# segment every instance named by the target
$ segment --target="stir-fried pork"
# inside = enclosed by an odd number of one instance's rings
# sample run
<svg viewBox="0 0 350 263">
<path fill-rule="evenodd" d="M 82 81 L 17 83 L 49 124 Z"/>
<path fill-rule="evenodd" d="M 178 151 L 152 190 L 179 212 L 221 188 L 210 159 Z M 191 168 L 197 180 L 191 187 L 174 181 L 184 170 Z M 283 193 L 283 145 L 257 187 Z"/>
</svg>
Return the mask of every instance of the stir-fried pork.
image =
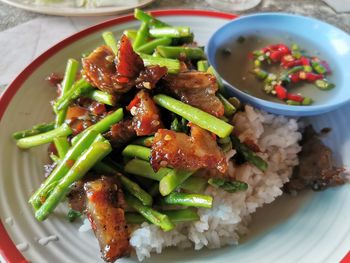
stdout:
<svg viewBox="0 0 350 263">
<path fill-rule="evenodd" d="M 149 66 L 144 69 L 136 80 L 136 87 L 141 89 L 142 88 L 151 89 L 155 88 L 156 85 L 159 80 L 167 74 L 167 68 L 156 65 L 154 66 Z"/>
<path fill-rule="evenodd" d="M 110 142 L 114 148 L 119 148 L 123 146 L 135 137 L 136 137 L 136 134 L 132 124 L 132 120 L 131 119 L 127 119 L 117 123 L 112 126 L 109 132 L 107 132 L 105 136 Z"/>
<path fill-rule="evenodd" d="M 102 255 L 105 261 L 109 262 L 113 262 L 119 258 L 130 254 L 131 248 L 129 242 L 129 234 L 125 218 L 124 211 L 125 203 L 123 193 L 122 191 L 112 178 L 107 177 L 103 177 L 99 179 L 85 183 L 84 187 L 86 194 L 86 206 L 87 214 L 99 243 Z"/>
<path fill-rule="evenodd" d="M 213 75 L 206 73 L 195 71 L 190 71 L 172 75 L 168 75 L 164 78 L 164 82 L 166 87 L 171 93 L 177 97 L 182 101 L 195 107 L 197 107 L 213 115 L 218 117 L 223 116 L 224 112 L 224 108 L 222 103 L 215 95 L 218 89 L 216 79 Z"/>
<path fill-rule="evenodd" d="M 169 166 L 180 169 L 195 170 L 201 168 L 215 168 L 224 174 L 227 169 L 227 162 L 224 155 L 217 144 L 215 138 L 207 131 L 195 125 L 191 125 L 191 136 L 186 135 L 186 134 L 164 129 L 160 129 L 155 135 L 151 153 L 151 164 L 154 170 L 157 170 L 162 167 Z"/>
<path fill-rule="evenodd" d="M 126 90 L 130 87 L 125 88 L 124 86 L 118 83 L 117 79 L 116 70 L 114 62 L 114 54 L 112 50 L 107 46 L 101 46 L 96 49 L 87 57 L 82 60 L 82 64 L 84 71 L 86 77 L 91 84 L 101 90 L 112 94 L 116 92 L 121 92 Z"/>
<path fill-rule="evenodd" d="M 163 127 L 163 125 L 160 116 L 159 110 L 154 102 L 150 96 L 146 91 L 142 90 L 137 93 L 135 97 L 130 103 L 127 108 L 133 116 L 133 121 L 132 119 L 133 126 L 136 132 L 137 136 L 141 136 L 152 135 L 159 129 Z"/>
<path fill-rule="evenodd" d="M 302 148 L 301 152 L 299 154 L 299 166 L 296 167 L 290 182 L 286 184 L 285 188 L 289 191 L 296 190 L 301 190 L 305 188 L 311 188 L 314 190 L 322 190 L 330 186 L 340 185 L 345 183 L 344 170 L 343 168 L 337 168 L 334 163 L 331 149 L 326 146 L 320 139 L 318 135 L 311 126 L 307 126 L 303 134 L 303 138 L 301 142 Z"/>
</svg>

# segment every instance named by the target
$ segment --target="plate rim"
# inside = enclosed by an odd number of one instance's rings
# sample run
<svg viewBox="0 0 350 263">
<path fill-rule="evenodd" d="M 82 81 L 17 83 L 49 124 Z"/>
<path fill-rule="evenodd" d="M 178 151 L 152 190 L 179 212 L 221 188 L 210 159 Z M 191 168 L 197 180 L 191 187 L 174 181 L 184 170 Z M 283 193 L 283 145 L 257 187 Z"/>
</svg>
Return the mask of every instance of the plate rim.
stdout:
<svg viewBox="0 0 350 263">
<path fill-rule="evenodd" d="M 127 14 L 92 26 L 78 32 L 68 37 L 54 45 L 36 58 L 15 78 L 0 97 L 0 123 L 7 108 L 11 101 L 23 84 L 33 72 L 49 58 L 64 48 L 84 37 L 89 35 L 104 28 L 121 24 L 135 20 L 133 14 Z M 155 16 L 194 16 L 211 17 L 225 19 L 228 21 L 236 18 L 237 15 L 230 13 L 216 11 L 195 9 L 165 9 L 163 10 L 151 10 L 150 13 Z M 8 263 L 29 263 L 22 254 L 16 247 L 5 228 L 0 218 L 0 236 L 2 237 L 0 240 L 0 258 L 3 257 Z"/>
<path fill-rule="evenodd" d="M 110 15 L 124 13 L 129 11 L 135 8 L 140 8 L 150 4 L 156 0 L 141 0 L 142 2 L 132 5 L 122 7 L 114 6 L 110 7 L 90 8 L 80 9 L 72 7 L 68 7 L 59 9 L 53 7 L 47 6 L 38 6 L 26 4 L 15 2 L 11 0 L 0 0 L 2 2 L 15 7 L 25 10 L 37 13 L 50 15 L 63 16 L 75 16 L 79 17 L 84 16 L 95 16 Z"/>
</svg>

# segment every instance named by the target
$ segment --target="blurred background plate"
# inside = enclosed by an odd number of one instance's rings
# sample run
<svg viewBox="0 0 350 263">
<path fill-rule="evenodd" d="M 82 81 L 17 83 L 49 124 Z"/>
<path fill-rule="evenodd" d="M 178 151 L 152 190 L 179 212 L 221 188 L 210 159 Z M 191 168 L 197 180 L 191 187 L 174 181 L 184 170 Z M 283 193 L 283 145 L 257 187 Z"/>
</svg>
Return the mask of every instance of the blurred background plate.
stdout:
<svg viewBox="0 0 350 263">
<path fill-rule="evenodd" d="M 11 138 L 11 134 L 15 131 L 30 127 L 34 124 L 52 120 L 50 101 L 55 97 L 55 90 L 43 79 L 52 72 L 63 72 L 68 58 L 72 57 L 78 59 L 82 53 L 89 52 L 102 43 L 101 33 L 106 30 L 111 30 L 119 37 L 125 28 L 137 28 L 140 24 L 130 15 L 114 19 L 80 32 L 61 42 L 43 54 L 24 70 L 10 86 L 0 99 L 0 220 L 0 253 L 13 260 L 9 262 L 21 262 L 22 257 L 7 237 L 7 233 L 15 244 L 28 245 L 23 254 L 26 259 L 36 263 L 56 262 L 79 263 L 90 263 L 103 262 L 100 256 L 98 244 L 92 232 L 78 232 L 81 221 L 70 223 L 66 220 L 66 207 L 62 204 L 46 222 L 37 222 L 27 201 L 30 195 L 40 184 L 43 179 L 43 166 L 48 160 L 46 146 L 34 148 L 28 151 L 20 151 Z M 237 247 L 230 246 L 214 250 L 205 249 L 200 251 L 167 249 L 160 255 L 155 254 L 146 262 L 161 263 L 166 262 L 219 263 L 223 262 L 264 263 L 280 262 L 287 263 L 339 262 L 350 250 L 350 186 L 346 185 L 318 193 L 307 191 L 295 197 L 285 195 L 272 204 L 260 209 L 254 214 L 250 232 Z M 189 25 L 194 32 L 199 45 L 205 45 L 213 32 L 235 16 L 229 14 L 196 10 L 165 10 L 153 12 L 166 22 L 178 26 Z M 325 141 L 334 151 L 338 161 L 349 167 L 350 161 L 350 123 L 349 119 L 350 105 L 348 104 L 338 110 L 308 119 L 318 129 L 331 126 L 332 131 Z M 59 239 L 44 246 L 39 244 L 38 239 L 53 235 Z M 137 257 L 133 254 L 130 258 L 122 259 L 119 263 L 137 262 Z"/>
<path fill-rule="evenodd" d="M 34 3 L 36 0 L 0 0 L 0 1 L 8 4 L 25 10 L 44 14 L 66 16 L 97 16 L 112 15 L 117 14 L 124 13 L 138 7 L 143 7 L 153 2 L 155 0 L 136 0 L 118 1 L 122 3 L 115 6 L 103 7 L 90 8 L 82 7 L 71 7 L 58 4 L 39 5 Z M 72 3 L 75 0 L 71 0 Z"/>
</svg>

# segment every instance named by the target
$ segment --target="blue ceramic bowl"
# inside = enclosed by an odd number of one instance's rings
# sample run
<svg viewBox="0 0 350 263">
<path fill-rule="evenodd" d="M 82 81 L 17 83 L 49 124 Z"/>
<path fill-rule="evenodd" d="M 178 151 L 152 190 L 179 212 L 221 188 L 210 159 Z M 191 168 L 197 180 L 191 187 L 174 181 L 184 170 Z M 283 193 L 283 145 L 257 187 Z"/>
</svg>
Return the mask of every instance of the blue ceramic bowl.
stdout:
<svg viewBox="0 0 350 263">
<path fill-rule="evenodd" d="M 263 99 L 256 97 L 244 92 L 237 87 L 229 83 L 224 78 L 224 82 L 230 92 L 244 101 L 269 112 L 292 116 L 307 116 L 321 114 L 336 109 L 350 100 L 350 36 L 343 31 L 327 23 L 308 17 L 283 13 L 259 13 L 245 16 L 235 19 L 223 26 L 212 35 L 206 48 L 206 52 L 210 63 L 218 72 L 221 75 L 216 58 L 217 53 L 230 43 L 240 37 L 254 34 L 261 35 L 265 37 L 271 37 L 274 43 L 285 42 L 285 38 L 291 38 L 303 48 L 309 51 L 316 51 L 323 55 L 319 56 L 328 62 L 332 69 L 331 80 L 337 87 L 329 91 L 309 90 L 307 91 L 315 101 L 311 106 L 293 106 Z M 234 75 L 236 68 L 242 65 L 230 65 L 230 69 Z"/>
</svg>

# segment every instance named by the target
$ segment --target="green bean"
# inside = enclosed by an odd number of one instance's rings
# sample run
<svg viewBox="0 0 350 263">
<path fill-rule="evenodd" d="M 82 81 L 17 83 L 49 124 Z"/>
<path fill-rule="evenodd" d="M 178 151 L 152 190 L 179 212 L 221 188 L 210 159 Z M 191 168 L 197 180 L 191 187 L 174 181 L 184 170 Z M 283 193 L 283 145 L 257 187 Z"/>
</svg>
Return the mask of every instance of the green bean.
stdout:
<svg viewBox="0 0 350 263">
<path fill-rule="evenodd" d="M 184 47 L 164 46 L 158 46 L 156 49 L 157 53 L 158 53 L 163 57 L 168 58 L 179 59 L 183 57 L 187 59 L 194 60 L 201 59 L 205 58 L 205 55 L 203 49 L 196 47 Z"/>
<path fill-rule="evenodd" d="M 151 154 L 151 150 L 148 148 L 143 146 L 137 145 L 133 145 L 131 144 L 124 148 L 123 152 L 122 150 L 122 155 L 126 157 L 136 157 L 146 161 L 150 160 L 149 159 Z"/>
<path fill-rule="evenodd" d="M 125 172 L 136 175 L 140 176 L 154 180 L 159 181 L 170 172 L 173 170 L 169 168 L 160 168 L 158 172 L 154 172 L 154 171 L 149 162 L 142 160 L 136 159 L 132 159 L 126 164 L 124 168 Z"/>
<path fill-rule="evenodd" d="M 123 34 L 127 36 L 130 41 L 134 42 L 136 38 L 137 32 L 137 30 L 129 29 L 128 30 L 124 30 Z"/>
<path fill-rule="evenodd" d="M 195 172 L 191 171 L 177 170 L 173 170 L 170 172 L 160 180 L 159 185 L 159 192 L 160 192 L 162 196 L 166 196 L 172 192 L 187 179 Z"/>
<path fill-rule="evenodd" d="M 232 135 L 231 138 L 231 140 L 235 149 L 236 149 L 238 153 L 242 154 L 246 161 L 253 164 L 254 165 L 259 169 L 264 172 L 267 170 L 268 166 L 267 162 L 265 161 L 248 147 L 242 143 L 240 141 L 238 138 Z"/>
<path fill-rule="evenodd" d="M 102 33 L 102 36 L 104 40 L 106 45 L 110 47 L 115 55 L 118 53 L 118 45 L 115 38 L 113 33 L 109 31 Z"/>
<path fill-rule="evenodd" d="M 236 112 L 236 108 L 225 98 L 222 94 L 218 93 L 217 96 L 222 103 L 224 107 L 224 113 L 226 117 L 230 117 Z"/>
<path fill-rule="evenodd" d="M 152 54 L 152 53 L 156 48 L 157 47 L 161 45 L 170 45 L 171 43 L 171 39 L 169 38 L 165 37 L 163 38 L 155 39 L 140 46 L 135 50 L 138 52 L 148 54 Z"/>
<path fill-rule="evenodd" d="M 98 122 L 84 130 L 84 131 L 74 137 L 73 136 L 72 142 L 73 146 L 87 131 L 93 130 L 98 131 L 96 132 L 101 133 L 105 132 L 110 129 L 112 125 L 118 122 L 123 119 L 123 110 L 124 109 L 120 108 L 119 109 L 108 115 Z"/>
<path fill-rule="evenodd" d="M 98 133 L 92 130 L 84 134 L 80 140 L 75 145 L 70 148 L 65 156 L 59 164 L 55 168 L 49 176 L 34 194 L 30 197 L 29 201 L 36 210 L 41 206 L 43 200 L 45 200 L 47 196 L 43 193 L 47 193 L 47 188 L 54 183 L 57 182 L 69 171 L 70 167 L 69 163 L 75 162 L 80 155 L 88 148 L 97 137 Z"/>
<path fill-rule="evenodd" d="M 45 220 L 48 216 L 56 207 L 69 191 L 71 185 L 78 180 L 80 180 L 95 164 L 103 159 L 107 155 L 111 152 L 112 148 L 108 141 L 102 142 L 94 142 L 76 161 L 72 167 L 52 191 L 41 207 L 36 211 L 35 216 L 37 220 L 41 221 Z"/>
<path fill-rule="evenodd" d="M 159 105 L 177 114 L 199 126 L 202 128 L 210 131 L 222 138 L 229 136 L 233 130 L 233 126 L 199 109 L 182 102 L 171 97 L 161 94 L 160 94 L 153 97 L 154 101 Z"/>
<path fill-rule="evenodd" d="M 198 207 L 211 208 L 212 206 L 213 199 L 212 197 L 208 195 L 196 194 L 190 194 L 184 193 L 174 192 L 168 195 L 169 196 L 164 197 L 164 201 L 166 204 L 175 205 L 189 206 Z"/>
<path fill-rule="evenodd" d="M 70 135 L 72 132 L 71 128 L 67 124 L 63 124 L 63 125 L 57 128 L 44 133 L 39 134 L 32 136 L 23 138 L 18 140 L 17 142 L 17 146 L 22 149 L 29 149 L 29 148 L 52 142 L 55 137 L 66 136 Z"/>
<path fill-rule="evenodd" d="M 168 73 L 172 74 L 176 74 L 179 73 L 181 66 L 180 61 L 175 59 L 171 59 L 160 57 L 155 57 L 151 55 L 145 54 L 140 54 L 140 58 L 141 57 L 143 61 L 145 66 L 147 66 L 158 65 L 163 67 L 167 67 L 168 71 Z"/>
<path fill-rule="evenodd" d="M 181 184 L 178 188 L 188 191 L 192 193 L 202 193 L 205 189 L 207 186 L 207 180 L 204 178 L 196 176 L 191 176 Z"/>
<path fill-rule="evenodd" d="M 148 23 L 146 22 L 142 22 L 140 27 L 138 31 L 137 32 L 136 37 L 133 43 L 133 49 L 136 50 L 141 46 L 147 43 L 148 33 Z"/>
<path fill-rule="evenodd" d="M 209 64 L 207 60 L 199 60 L 197 63 L 197 70 L 203 72 L 207 72 L 208 68 L 209 68 Z"/>
<path fill-rule="evenodd" d="M 134 8 L 134 17 L 139 20 L 145 22 L 150 23 L 148 24 L 152 27 L 160 28 L 158 27 L 166 27 L 170 26 L 168 24 L 161 21 L 155 18 L 151 15 L 142 11 L 142 10 L 136 8 L 135 10 Z"/>
<path fill-rule="evenodd" d="M 112 166 L 108 164 L 103 162 L 100 162 L 95 165 L 93 169 L 98 172 L 100 173 L 114 175 L 118 177 L 122 186 L 123 190 L 124 189 L 141 201 L 144 205 L 152 205 L 153 201 L 152 196 L 142 189 L 139 185 L 128 178 L 121 173 Z"/>
<path fill-rule="evenodd" d="M 169 231 L 173 229 L 174 225 L 170 220 L 167 215 L 158 212 L 147 206 L 142 205 L 142 203 L 134 197 L 130 195 L 126 194 L 125 197 L 127 204 L 133 208 L 139 213 L 144 216 L 147 220 L 154 224 L 158 226 L 163 230 L 165 231 Z"/>
<path fill-rule="evenodd" d="M 74 83 L 72 87 L 69 91 L 56 101 L 53 107 L 56 113 L 63 109 L 68 107 L 71 102 L 79 97 L 83 94 L 94 89 L 89 82 L 82 78 Z"/>
<path fill-rule="evenodd" d="M 195 221 L 198 221 L 200 218 L 196 212 L 192 209 L 181 209 L 179 210 L 168 210 L 160 211 L 160 213 L 167 215 L 171 222 L 175 224 L 180 223 Z M 131 212 L 126 212 L 125 215 L 127 223 L 132 224 L 141 224 L 146 221 L 144 217 L 137 213 Z"/>
<path fill-rule="evenodd" d="M 153 142 L 154 138 L 153 136 L 148 136 L 150 137 L 140 137 L 136 139 L 136 140 L 132 142 L 132 144 L 141 145 L 147 147 L 151 147 Z"/>
<path fill-rule="evenodd" d="M 78 61 L 74 59 L 69 59 L 67 63 L 65 72 L 64 77 L 62 83 L 61 93 L 60 97 L 62 97 L 71 89 L 73 84 L 75 80 L 79 65 Z M 67 107 L 65 107 L 56 113 L 56 128 L 60 126 L 64 123 L 66 117 Z"/>
<path fill-rule="evenodd" d="M 70 147 L 69 143 L 68 142 L 67 137 L 63 136 L 64 137 L 55 137 L 53 140 L 54 143 L 59 157 L 62 160 L 68 151 Z"/>
<path fill-rule="evenodd" d="M 53 130 L 55 127 L 55 123 L 53 122 L 49 122 L 51 123 L 44 123 L 38 124 L 32 127 L 31 129 L 19 131 L 12 134 L 12 137 L 16 140 L 22 139 L 23 138 L 32 136 L 46 132 Z"/>
<path fill-rule="evenodd" d="M 188 27 L 163 27 L 159 28 L 151 28 L 149 31 L 150 36 L 156 38 L 168 37 L 169 38 L 177 38 L 188 37 L 191 35 L 190 28 Z"/>
<path fill-rule="evenodd" d="M 116 102 L 116 98 L 115 95 L 110 94 L 99 90 L 93 90 L 89 91 L 83 95 L 100 103 L 107 104 L 105 105 L 115 106 Z"/>
<path fill-rule="evenodd" d="M 219 178 L 210 178 L 208 181 L 208 183 L 212 186 L 216 188 L 220 188 L 228 192 L 233 193 L 239 191 L 243 191 L 248 189 L 248 187 L 247 183 L 235 180 L 234 181 L 230 181 Z"/>
</svg>

